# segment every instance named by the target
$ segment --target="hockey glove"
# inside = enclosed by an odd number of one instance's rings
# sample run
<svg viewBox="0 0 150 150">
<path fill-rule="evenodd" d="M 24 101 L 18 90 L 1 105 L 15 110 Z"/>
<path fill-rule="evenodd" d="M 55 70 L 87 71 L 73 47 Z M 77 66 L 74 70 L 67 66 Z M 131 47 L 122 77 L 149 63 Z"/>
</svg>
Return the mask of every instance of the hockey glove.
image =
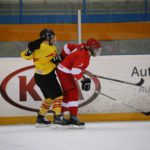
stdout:
<svg viewBox="0 0 150 150">
<path fill-rule="evenodd" d="M 63 60 L 62 59 L 61 55 L 58 55 L 54 57 L 51 61 L 52 62 L 55 64 L 59 63 Z"/>
<path fill-rule="evenodd" d="M 81 86 L 82 90 L 87 91 L 89 91 L 91 86 L 91 79 L 89 78 L 84 78 L 81 82 L 82 85 Z"/>
</svg>

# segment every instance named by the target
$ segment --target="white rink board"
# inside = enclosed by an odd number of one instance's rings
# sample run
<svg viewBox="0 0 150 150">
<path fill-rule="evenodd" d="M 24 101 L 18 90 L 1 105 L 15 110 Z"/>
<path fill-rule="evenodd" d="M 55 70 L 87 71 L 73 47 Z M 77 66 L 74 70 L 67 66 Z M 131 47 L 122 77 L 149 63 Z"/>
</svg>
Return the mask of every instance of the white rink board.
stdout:
<svg viewBox="0 0 150 150">
<path fill-rule="evenodd" d="M 90 73 L 113 79 L 124 81 L 131 83 L 138 83 L 142 77 L 144 80 L 142 87 L 132 85 L 118 82 L 104 79 L 97 78 L 101 84 L 101 92 L 116 99 L 118 101 L 132 106 L 142 110 L 143 111 L 150 111 L 150 55 L 135 55 L 131 56 L 103 56 L 92 58 L 89 66 L 87 69 Z M 23 60 L 22 58 L 0 58 L 0 81 L 1 85 L 0 106 L 0 117 L 13 116 L 32 116 L 36 114 L 36 112 L 25 109 L 24 108 L 38 109 L 41 102 L 40 99 L 36 100 L 38 94 L 42 101 L 43 97 L 41 92 L 37 86 L 32 83 L 32 78 L 34 74 L 34 68 L 24 69 L 23 68 L 33 65 L 32 61 Z M 125 106 L 110 99 L 102 95 L 98 95 L 96 98 L 92 99 L 91 97 L 95 91 L 95 84 L 92 77 L 92 86 L 89 92 L 82 92 L 82 97 L 85 100 L 80 100 L 80 104 L 87 101 L 91 98 L 91 102 L 84 106 L 79 109 L 79 114 L 90 114 L 107 113 L 111 113 L 134 112 L 135 110 Z M 26 93 L 20 94 L 23 88 Z M 22 99 L 21 101 L 20 96 Z"/>
</svg>

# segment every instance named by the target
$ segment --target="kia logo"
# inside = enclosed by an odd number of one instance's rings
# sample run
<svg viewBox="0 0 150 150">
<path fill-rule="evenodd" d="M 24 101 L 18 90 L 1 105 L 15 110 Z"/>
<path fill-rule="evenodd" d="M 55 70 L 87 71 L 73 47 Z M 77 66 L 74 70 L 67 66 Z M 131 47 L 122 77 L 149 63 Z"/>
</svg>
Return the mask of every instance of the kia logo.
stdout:
<svg viewBox="0 0 150 150">
<path fill-rule="evenodd" d="M 30 95 L 31 99 L 35 102 L 43 101 L 41 100 L 44 99 L 40 96 L 42 95 L 40 91 L 37 91 L 36 86 L 36 84 L 34 80 L 34 77 L 31 77 L 31 79 L 27 81 L 28 77 L 26 73 L 28 71 L 35 68 L 33 67 L 35 66 L 29 66 L 22 68 L 15 71 L 10 74 L 4 78 L 1 84 L 0 89 L 2 95 L 4 99 L 5 100 L 12 105 L 18 108 L 25 110 L 34 112 L 38 112 L 38 110 L 34 105 L 32 101 L 32 107 L 28 105 L 23 105 L 25 104 L 23 103 L 28 101 L 28 96 L 26 95 Z M 82 107 L 90 103 L 94 100 L 95 100 L 98 95 L 98 91 L 99 93 L 101 89 L 101 85 L 98 79 L 94 76 L 88 71 L 84 71 L 84 75 L 85 74 L 92 79 L 94 87 L 94 91 L 92 88 L 93 91 L 90 91 L 91 95 L 85 99 L 83 94 L 79 87 L 80 94 L 79 97 L 80 102 L 79 107 Z M 17 84 L 18 84 L 18 89 L 15 88 L 15 85 L 13 89 L 11 85 L 11 92 L 7 90 L 10 83 L 13 79 L 15 77 L 17 77 L 17 82 L 14 83 Z M 19 97 L 19 102 L 16 102 L 16 98 L 10 96 L 10 93 L 14 93 L 18 93 Z M 19 75 L 21 73 L 24 75 Z M 88 93 L 87 91 L 86 93 Z"/>
</svg>

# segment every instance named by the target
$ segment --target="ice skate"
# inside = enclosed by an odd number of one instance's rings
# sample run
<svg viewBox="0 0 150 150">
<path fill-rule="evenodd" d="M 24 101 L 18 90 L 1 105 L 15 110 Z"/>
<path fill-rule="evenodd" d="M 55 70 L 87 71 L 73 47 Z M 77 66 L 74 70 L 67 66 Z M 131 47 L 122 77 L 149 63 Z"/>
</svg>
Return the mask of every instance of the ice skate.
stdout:
<svg viewBox="0 0 150 150">
<path fill-rule="evenodd" d="M 58 115 L 54 115 L 53 128 L 58 128 L 59 127 L 68 125 L 68 122 L 64 119 L 62 114 Z"/>
<path fill-rule="evenodd" d="M 51 122 L 46 119 L 45 116 L 39 115 L 37 117 L 36 123 L 36 127 L 49 127 L 51 124 Z"/>
<path fill-rule="evenodd" d="M 76 116 L 71 116 L 71 118 L 69 120 L 69 127 L 72 128 L 84 128 L 85 127 L 85 123 L 80 121 L 79 120 Z"/>
</svg>

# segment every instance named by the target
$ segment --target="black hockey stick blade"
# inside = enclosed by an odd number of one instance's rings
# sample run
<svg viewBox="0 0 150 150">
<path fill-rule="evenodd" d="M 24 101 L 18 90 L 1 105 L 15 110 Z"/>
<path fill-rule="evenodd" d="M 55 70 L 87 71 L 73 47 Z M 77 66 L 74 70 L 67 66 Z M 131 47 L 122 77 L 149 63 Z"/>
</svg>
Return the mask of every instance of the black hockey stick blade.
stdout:
<svg viewBox="0 0 150 150">
<path fill-rule="evenodd" d="M 144 115 L 149 116 L 150 114 L 150 112 L 143 112 L 142 110 L 142 112 Z"/>
<path fill-rule="evenodd" d="M 141 80 L 135 85 L 140 86 L 142 86 L 144 82 L 144 79 L 142 77 Z"/>
</svg>

